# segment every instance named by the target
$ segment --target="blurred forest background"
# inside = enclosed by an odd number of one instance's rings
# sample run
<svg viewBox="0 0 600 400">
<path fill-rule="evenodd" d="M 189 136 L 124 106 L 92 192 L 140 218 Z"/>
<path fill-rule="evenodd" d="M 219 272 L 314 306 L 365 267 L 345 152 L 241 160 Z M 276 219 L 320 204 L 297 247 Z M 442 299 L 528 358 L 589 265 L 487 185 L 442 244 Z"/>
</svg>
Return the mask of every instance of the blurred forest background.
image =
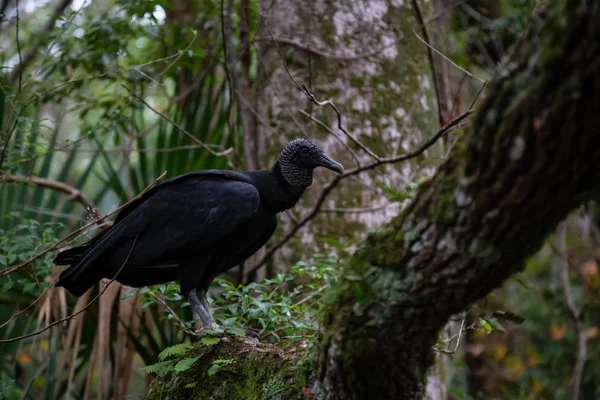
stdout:
<svg viewBox="0 0 600 400">
<path fill-rule="evenodd" d="M 199 169 L 267 169 L 289 138 L 312 137 L 348 169 L 381 159 L 380 167 L 341 179 L 321 170 L 299 206 L 281 216 L 275 238 L 251 260 L 220 279 L 211 292 L 217 319 L 226 326 L 253 325 L 266 342 L 297 341 L 314 333 L 321 297 L 361 238 L 398 213 L 446 156 L 486 83 L 523 32 L 529 18 L 543 2 L 520 0 L 438 0 L 393 2 L 348 0 L 338 2 L 293 0 L 153 1 L 131 0 L 0 0 L 0 399 L 118 398 L 144 396 L 156 368 L 144 368 L 168 357 L 163 350 L 194 339 L 192 314 L 174 284 L 138 289 L 103 284 L 77 300 L 52 284 L 61 270 L 50 263 L 57 250 L 85 241 L 111 219 L 101 219 L 160 179 Z M 529 262 L 525 271 L 455 318 L 440 336 L 432 399 L 600 399 L 600 231 L 597 204 L 588 204 L 568 218 Z M 423 156 L 398 163 L 384 162 L 416 148 L 445 125 L 458 121 L 456 130 L 431 146 Z M 291 5 L 304 4 L 301 13 L 290 12 Z"/>
</svg>

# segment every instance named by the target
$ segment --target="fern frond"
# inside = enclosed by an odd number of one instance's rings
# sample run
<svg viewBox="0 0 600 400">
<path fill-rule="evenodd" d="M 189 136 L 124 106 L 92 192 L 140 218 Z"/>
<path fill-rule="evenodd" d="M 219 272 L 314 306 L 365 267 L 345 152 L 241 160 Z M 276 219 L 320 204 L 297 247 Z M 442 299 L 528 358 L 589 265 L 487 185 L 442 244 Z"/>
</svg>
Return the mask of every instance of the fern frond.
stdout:
<svg viewBox="0 0 600 400">
<path fill-rule="evenodd" d="M 174 363 L 174 361 L 170 361 L 157 362 L 159 363 L 152 364 L 142 368 L 143 371 L 148 374 L 157 374 L 161 375 L 170 370 Z"/>
<path fill-rule="evenodd" d="M 182 372 L 186 371 L 191 368 L 191 366 L 201 357 L 195 357 L 191 358 L 186 358 L 182 360 L 179 361 L 175 366 L 174 370 L 177 372 Z"/>
<path fill-rule="evenodd" d="M 166 348 L 159 353 L 158 358 L 161 362 L 162 361 L 169 357 L 178 356 L 184 355 L 188 350 L 192 348 L 193 347 L 186 344 L 181 343 Z"/>
</svg>

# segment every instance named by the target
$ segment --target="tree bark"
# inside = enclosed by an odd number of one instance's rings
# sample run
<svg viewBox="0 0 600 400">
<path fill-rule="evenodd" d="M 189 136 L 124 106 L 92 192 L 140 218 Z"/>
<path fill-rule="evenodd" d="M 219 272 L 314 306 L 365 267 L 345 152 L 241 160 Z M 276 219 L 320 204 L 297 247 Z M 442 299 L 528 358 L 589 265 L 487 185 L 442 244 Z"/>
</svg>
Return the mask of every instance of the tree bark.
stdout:
<svg viewBox="0 0 600 400">
<path fill-rule="evenodd" d="M 350 147 L 360 161 L 365 163 L 373 160 L 339 129 L 337 115 L 330 106 L 320 107 L 311 101 L 295 84 L 305 85 L 319 101 L 332 100 L 341 113 L 343 128 L 382 157 L 403 153 L 439 128 L 432 76 L 426 46 L 419 41 L 414 32 L 420 30 L 417 16 L 411 2 L 350 0 L 336 1 L 314 0 L 295 0 L 277 1 L 265 0 L 261 2 L 261 18 L 259 22 L 257 66 L 257 110 L 259 114 L 258 136 L 264 143 L 259 147 L 265 150 L 261 157 L 263 166 L 272 165 L 282 148 L 289 140 L 299 137 L 308 137 L 318 142 L 326 151 L 347 168 L 356 166 L 355 156 L 345 148 Z M 402 189 L 406 183 L 414 180 L 420 173 L 412 163 L 399 166 L 390 165 L 364 174 L 358 179 L 348 179 L 322 206 L 331 212 L 320 213 L 275 255 L 275 265 L 289 265 L 326 247 L 319 238 L 334 237 L 342 244 L 364 240 L 365 232 L 377 228 L 398 213 L 398 203 L 385 207 L 388 200 L 378 185 Z M 327 171 L 317 171 L 314 183 L 298 205 L 291 212 L 299 219 L 308 214 L 323 188 L 334 174 Z M 276 243 L 280 233 L 289 231 L 295 222 L 284 214 L 280 220 L 280 228 L 271 244 Z M 369 212 L 344 213 L 343 210 L 374 209 Z"/>
<path fill-rule="evenodd" d="M 401 216 L 395 218 L 382 229 L 370 235 L 345 268 L 339 285 L 334 288 L 335 300 L 326 306 L 319 330 L 302 368 L 283 367 L 275 374 L 256 383 L 265 388 L 285 372 L 296 373 L 295 385 L 287 384 L 284 398 L 300 398 L 304 395 L 318 399 L 418 399 L 423 396 L 426 374 L 434 359 L 432 349 L 440 330 L 451 316 L 500 285 L 505 279 L 521 270 L 527 257 L 537 250 L 558 223 L 581 203 L 597 197 L 600 179 L 600 103 L 597 99 L 600 89 L 600 1 L 583 3 L 579 0 L 561 0 L 536 16 L 507 61 L 499 70 L 468 131 L 454 147 L 451 156 L 438 170 L 433 178 L 421 187 L 416 198 Z M 238 373 L 235 381 L 242 385 L 253 377 L 251 373 Z M 210 364 L 198 362 L 197 373 L 202 374 Z M 247 354 L 242 352 L 236 359 L 243 361 Z"/>
</svg>

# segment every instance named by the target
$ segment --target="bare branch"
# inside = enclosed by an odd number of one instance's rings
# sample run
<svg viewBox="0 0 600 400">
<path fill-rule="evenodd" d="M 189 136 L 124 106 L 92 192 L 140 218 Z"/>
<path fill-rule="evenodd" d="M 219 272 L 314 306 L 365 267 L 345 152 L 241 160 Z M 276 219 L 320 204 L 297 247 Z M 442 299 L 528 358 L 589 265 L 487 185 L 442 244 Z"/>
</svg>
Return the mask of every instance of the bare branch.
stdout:
<svg viewBox="0 0 600 400">
<path fill-rule="evenodd" d="M 567 254 L 566 231 L 566 224 L 564 221 L 558 228 L 557 236 L 558 242 L 557 247 L 560 257 L 559 277 L 563 295 L 563 299 L 575 330 L 577 341 L 577 347 L 575 364 L 573 370 L 573 379 L 570 400 L 579 400 L 581 382 L 584 368 L 587 358 L 587 349 L 585 328 L 581 317 L 581 313 L 575 304 L 570 291 L 569 276 L 569 263 Z"/>
<path fill-rule="evenodd" d="M 19 34 L 20 20 L 19 7 L 19 0 L 16 0 L 16 35 L 15 33 L 18 53 L 19 63 L 21 66 L 23 63 L 23 61 L 20 41 Z M 18 80 L 18 92 L 21 92 L 22 88 L 22 75 L 23 69 L 19 69 Z"/>
<path fill-rule="evenodd" d="M 338 128 L 341 131 L 351 140 L 364 151 L 375 160 L 379 161 L 382 159 L 347 131 L 342 125 L 342 116 L 335 104 L 330 100 L 319 101 L 305 84 L 300 84 L 291 73 L 288 67 L 283 54 L 277 42 L 274 38 L 273 32 L 262 14 L 260 14 L 261 19 L 272 38 L 285 70 L 297 88 L 305 94 L 309 100 L 310 100 L 315 104 L 321 107 L 328 105 L 334 110 L 337 116 Z"/>
<path fill-rule="evenodd" d="M 454 66 L 469 76 L 481 82 L 481 83 L 485 83 L 487 81 L 483 79 L 476 76 L 458 65 L 449 58 L 439 51 L 432 46 L 418 34 L 419 33 L 414 32 L 417 38 L 422 42 L 429 48 L 442 57 L 452 64 Z"/>
<path fill-rule="evenodd" d="M 29 303 L 26 307 L 21 310 L 16 311 L 9 319 L 1 324 L 0 325 L 0 329 L 7 325 L 15 319 L 21 315 L 25 313 L 35 305 L 41 299 L 45 297 L 45 296 L 58 280 L 57 276 L 51 283 L 51 285 L 45 289 L 43 291 L 36 299 Z"/>
<path fill-rule="evenodd" d="M 44 178 L 10 175 L 0 175 L 0 183 L 22 183 L 31 184 L 65 193 L 69 195 L 69 201 L 76 201 L 82 204 L 91 217 L 95 219 L 97 218 L 97 207 L 88 199 L 84 196 L 82 192 L 74 187 L 62 182 Z"/>
<path fill-rule="evenodd" d="M 86 306 L 76 312 L 54 322 L 43 328 L 31 333 L 8 339 L 0 340 L 0 343 L 8 343 L 18 341 L 27 338 L 35 336 L 44 332 L 48 330 L 52 327 L 69 320 L 73 318 L 83 312 L 97 300 L 108 288 L 115 280 L 123 269 L 127 263 L 133 251 L 137 241 L 139 235 L 136 235 L 135 239 L 125 260 L 111 280 L 107 283 L 97 296 L 92 299 Z"/>
<path fill-rule="evenodd" d="M 444 121 L 443 115 L 446 108 L 444 100 L 444 96 L 439 82 L 438 75 L 441 71 L 437 71 L 436 64 L 431 46 L 427 46 L 429 63 L 431 67 L 434 90 L 435 91 L 438 108 L 438 118 L 440 125 L 443 125 Z M 412 0 L 412 4 L 420 26 L 426 44 L 431 43 L 425 22 L 419 5 L 417 0 Z"/>
<path fill-rule="evenodd" d="M 386 208 L 394 203 L 385 202 L 387 203 L 381 205 L 369 207 L 359 208 L 334 208 L 328 209 L 324 208 L 319 210 L 319 212 L 324 213 L 352 214 L 367 213 L 378 211 Z"/>
<path fill-rule="evenodd" d="M 337 133 L 323 122 L 312 115 L 303 110 L 299 110 L 299 112 L 307 117 L 318 125 L 325 129 L 337 139 L 343 145 L 356 161 L 357 166 L 361 166 L 360 160 L 358 156 L 354 150 L 337 135 Z"/>
<path fill-rule="evenodd" d="M 236 70 L 236 56 L 232 41 L 231 15 L 233 11 L 233 0 L 228 0 L 226 10 L 224 6 L 224 0 L 221 1 L 222 31 L 225 56 L 226 60 L 225 64 L 227 75 L 233 95 L 236 99 L 236 103 L 241 122 L 242 131 L 244 143 L 244 153 L 248 170 L 255 170 L 258 166 L 258 160 L 256 148 L 255 131 L 255 125 L 252 120 L 252 116 L 247 109 L 246 102 L 242 100 L 250 95 L 248 79 L 244 79 L 245 84 L 243 88 L 237 75 Z M 243 78 L 249 78 L 243 74 Z M 250 49 L 245 49 L 247 53 Z"/>
<path fill-rule="evenodd" d="M 344 61 L 353 61 L 376 56 L 388 48 L 396 46 L 396 43 L 392 43 L 384 46 L 374 51 L 362 54 L 352 55 L 339 55 L 327 53 L 326 51 L 318 49 L 307 44 L 304 44 L 292 39 L 281 37 L 273 37 L 269 38 L 257 38 L 256 41 L 272 41 L 290 45 L 318 56 L 330 59 Z"/>
<path fill-rule="evenodd" d="M 450 122 L 414 151 L 393 157 L 383 158 L 366 165 L 346 171 L 344 174 L 336 176 L 329 184 L 325 185 L 312 211 L 301 220 L 278 242 L 268 249 L 264 257 L 258 262 L 250 268 L 249 273 L 256 271 L 267 261 L 272 257 L 274 253 L 292 238 L 298 231 L 318 214 L 325 200 L 334 188 L 336 188 L 343 179 L 374 169 L 382 165 L 388 164 L 392 164 L 404 161 L 420 156 L 439 139 L 455 128 L 470 115 L 473 113 L 473 110 L 468 110 Z"/>
<path fill-rule="evenodd" d="M 424 20 L 425 24 L 428 24 L 438 19 L 455 8 L 466 2 L 466 0 L 458 0 L 448 5 L 441 10 L 435 14 L 429 17 Z"/>
<path fill-rule="evenodd" d="M 223 156 L 230 154 L 233 150 L 233 147 L 219 152 L 215 152 L 210 146 L 204 143 L 197 138 L 180 125 L 174 121 L 169 117 L 154 108 L 148 103 L 139 95 L 125 85 L 121 84 L 128 92 L 139 100 L 147 107 L 156 114 L 174 126 L 183 133 L 187 136 L 195 143 L 211 153 L 213 155 L 218 157 Z"/>
</svg>

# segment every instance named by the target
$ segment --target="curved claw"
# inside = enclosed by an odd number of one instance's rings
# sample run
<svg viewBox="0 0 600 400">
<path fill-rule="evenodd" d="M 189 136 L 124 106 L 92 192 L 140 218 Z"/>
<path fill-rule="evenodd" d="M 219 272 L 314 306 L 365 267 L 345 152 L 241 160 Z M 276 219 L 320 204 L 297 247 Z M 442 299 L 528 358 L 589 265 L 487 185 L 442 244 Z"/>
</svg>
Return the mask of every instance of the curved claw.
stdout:
<svg viewBox="0 0 600 400">
<path fill-rule="evenodd" d="M 247 336 L 255 339 L 259 341 L 260 341 L 260 336 L 258 331 L 252 329 L 246 328 L 243 329 L 246 335 Z"/>
</svg>

